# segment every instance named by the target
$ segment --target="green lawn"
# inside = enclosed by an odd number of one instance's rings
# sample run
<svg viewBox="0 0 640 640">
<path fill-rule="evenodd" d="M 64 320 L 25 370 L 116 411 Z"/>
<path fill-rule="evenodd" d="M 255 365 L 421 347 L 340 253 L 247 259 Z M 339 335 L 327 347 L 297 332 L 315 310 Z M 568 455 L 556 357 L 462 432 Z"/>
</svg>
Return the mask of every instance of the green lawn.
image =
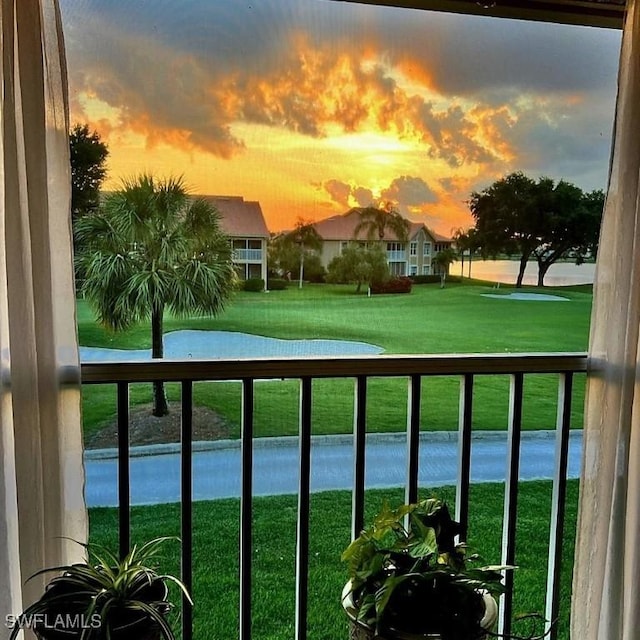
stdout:
<svg viewBox="0 0 640 640">
<path fill-rule="evenodd" d="M 194 503 L 194 623 L 196 640 L 232 640 L 237 637 L 239 589 L 238 566 L 239 500 Z M 254 499 L 253 566 L 253 635 L 258 640 L 280 640 L 293 637 L 295 597 L 295 539 L 296 499 L 294 495 Z M 347 637 L 345 621 L 338 598 L 347 575 L 338 557 L 350 538 L 351 493 L 346 492 L 312 494 L 310 527 L 309 640 L 339 640 Z M 520 485 L 517 549 L 514 597 L 514 613 L 543 612 L 547 568 L 551 484 L 547 482 L 527 482 Z M 469 545 L 488 563 L 499 563 L 504 485 L 480 484 L 471 486 Z M 173 504 L 132 509 L 133 540 L 146 540 L 159 535 L 179 535 L 179 506 Z M 117 510 L 100 508 L 90 511 L 91 541 L 115 547 L 117 532 Z M 572 480 L 568 488 L 567 517 L 564 558 L 573 559 L 578 484 Z M 568 560 L 563 567 L 560 626 L 562 639 L 567 640 L 572 562 Z M 372 490 L 367 493 L 367 522 L 386 497 L 395 504 L 403 500 L 399 490 Z M 177 573 L 179 565 L 177 543 L 162 569 Z M 454 490 L 438 489 L 437 496 L 454 502 Z M 421 498 L 432 494 L 425 490 Z"/>
<path fill-rule="evenodd" d="M 436 284 L 415 286 L 410 295 L 356 296 L 353 286 L 313 285 L 266 293 L 238 293 L 223 314 L 216 318 L 165 319 L 165 331 L 195 329 L 235 331 L 280 338 L 325 338 L 363 341 L 383 347 L 388 354 L 419 353 L 498 353 L 540 351 L 586 351 L 592 295 L 589 287 L 560 288 L 561 294 L 571 302 L 550 302 L 497 300 L 480 295 L 497 291 L 483 284 L 449 284 L 442 290 Z M 298 415 L 297 384 L 292 381 L 259 382 L 256 395 L 256 433 L 260 436 L 296 434 Z M 342 433 L 352 430 L 353 382 L 348 380 L 322 380 L 315 382 L 314 429 L 316 433 Z M 370 431 L 397 431 L 406 428 L 406 380 L 397 379 L 372 380 L 368 411 Z M 458 380 L 431 378 L 423 383 L 423 430 L 449 430 L 458 427 Z M 474 427 L 480 429 L 504 429 L 507 420 L 509 379 L 504 375 L 479 378 L 476 384 Z M 97 326 L 86 302 L 78 301 L 79 336 L 81 345 L 138 348 L 150 347 L 149 325 L 141 325 L 123 334 L 113 334 Z M 524 428 L 551 428 L 555 421 L 556 384 L 553 376 L 528 377 L 525 391 Z M 198 383 L 195 392 L 196 402 L 217 410 L 232 426 L 232 433 L 238 434 L 240 410 L 239 385 L 232 383 Z M 90 434 L 114 418 L 114 388 L 86 386 L 83 392 L 85 433 Z M 573 426 L 580 426 L 584 382 L 578 379 Z M 150 392 L 144 384 L 132 389 L 133 403 L 149 402 Z M 178 398 L 176 387 L 169 389 L 170 397 Z M 544 293 L 555 292 L 554 288 L 545 288 Z M 528 286 L 522 291 L 538 291 Z"/>
</svg>

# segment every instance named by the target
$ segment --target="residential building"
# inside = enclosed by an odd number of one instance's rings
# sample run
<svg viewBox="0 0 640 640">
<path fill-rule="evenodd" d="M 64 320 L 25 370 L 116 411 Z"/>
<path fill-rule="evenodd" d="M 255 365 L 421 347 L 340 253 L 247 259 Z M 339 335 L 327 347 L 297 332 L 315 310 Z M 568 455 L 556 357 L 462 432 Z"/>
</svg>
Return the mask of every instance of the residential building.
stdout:
<svg viewBox="0 0 640 640">
<path fill-rule="evenodd" d="M 346 245 L 355 240 L 362 243 L 380 242 L 386 252 L 391 275 L 402 276 L 429 275 L 434 273 L 433 256 L 443 248 L 451 246 L 452 240 L 434 232 L 422 223 L 409 221 L 410 225 L 406 241 L 402 241 L 393 231 L 387 229 L 382 240 L 371 240 L 363 229 L 355 237 L 355 231 L 360 219 L 360 208 L 353 208 L 344 214 L 336 215 L 315 223 L 314 227 L 323 240 L 321 255 L 322 264 L 326 268 L 333 258 L 341 254 Z"/>
<path fill-rule="evenodd" d="M 260 203 L 256 201 L 246 201 L 240 196 L 229 196 L 207 195 L 202 197 L 215 206 L 221 215 L 221 225 L 223 230 L 231 239 L 233 250 L 233 258 L 239 277 L 244 280 L 252 278 L 260 278 L 264 280 L 266 287 L 267 275 L 267 242 L 269 238 L 269 232 L 266 225 Z"/>
</svg>

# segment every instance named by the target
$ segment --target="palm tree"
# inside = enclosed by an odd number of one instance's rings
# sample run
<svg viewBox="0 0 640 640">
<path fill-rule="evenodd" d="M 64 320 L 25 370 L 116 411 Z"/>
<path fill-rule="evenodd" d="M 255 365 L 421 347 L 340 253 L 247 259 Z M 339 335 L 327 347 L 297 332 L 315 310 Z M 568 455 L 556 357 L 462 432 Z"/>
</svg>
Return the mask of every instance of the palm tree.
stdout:
<svg viewBox="0 0 640 640">
<path fill-rule="evenodd" d="M 393 232 L 400 242 L 406 242 L 409 234 L 410 224 L 402 215 L 389 204 L 383 208 L 379 208 L 371 206 L 357 210 L 360 219 L 354 230 L 354 240 L 358 237 L 359 233 L 364 230 L 368 239 L 373 240 L 377 238 L 381 242 L 384 238 L 387 230 Z"/>
<path fill-rule="evenodd" d="M 307 251 L 318 252 L 322 247 L 322 239 L 311 222 L 306 221 L 299 219 L 296 224 L 294 230 L 287 234 L 287 239 L 298 247 L 299 251 L 299 288 L 302 288 L 304 269 L 304 261 Z"/>
<path fill-rule="evenodd" d="M 433 262 L 438 268 L 441 278 L 441 288 L 444 288 L 447 273 L 450 266 L 453 262 L 457 260 L 457 254 L 452 248 L 448 247 L 439 251 L 433 258 Z"/>
<path fill-rule="evenodd" d="M 232 261 L 232 250 L 228 237 L 221 231 L 218 211 L 205 200 L 190 198 L 181 177 L 158 180 L 149 175 L 142 175 L 130 181 L 124 181 L 121 189 L 108 196 L 99 212 L 79 219 L 75 231 L 80 251 L 77 259 L 85 278 L 81 289 L 95 309 L 99 322 L 116 331 L 122 331 L 143 320 L 151 320 L 152 358 L 163 358 L 163 315 L 166 308 L 176 315 L 198 314 L 215 315 L 222 310 L 234 287 L 237 278 Z M 163 383 L 158 381 L 154 386 L 153 416 L 161 416 L 169 413 Z"/>
</svg>

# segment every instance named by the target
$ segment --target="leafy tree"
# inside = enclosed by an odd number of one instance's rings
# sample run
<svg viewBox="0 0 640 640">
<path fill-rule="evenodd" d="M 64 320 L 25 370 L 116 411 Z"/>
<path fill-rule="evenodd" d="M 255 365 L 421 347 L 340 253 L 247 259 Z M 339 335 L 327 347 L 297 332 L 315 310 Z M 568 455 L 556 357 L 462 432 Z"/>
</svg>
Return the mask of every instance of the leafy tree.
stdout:
<svg viewBox="0 0 640 640">
<path fill-rule="evenodd" d="M 324 272 L 320 259 L 319 252 L 322 247 L 322 239 L 311 223 L 299 219 L 295 227 L 292 231 L 273 237 L 269 246 L 269 259 L 270 267 L 284 275 L 291 274 L 297 271 L 299 279 L 299 288 L 301 288 L 304 277 L 317 277 Z"/>
<path fill-rule="evenodd" d="M 515 172 L 496 182 L 480 193 L 472 192 L 470 200 L 470 209 L 475 221 L 475 227 L 483 257 L 495 257 L 500 253 L 521 253 L 520 265 L 516 286 L 521 287 L 527 262 L 533 250 L 539 243 L 538 234 L 539 230 L 535 181 L 519 172 Z"/>
<path fill-rule="evenodd" d="M 542 177 L 536 182 L 518 171 L 497 181 L 482 192 L 471 194 L 470 208 L 475 221 L 475 228 L 482 255 L 495 257 L 499 253 L 520 254 L 520 268 L 516 283 L 517 288 L 521 286 L 527 261 L 533 257 L 538 263 L 538 285 L 543 287 L 545 275 L 552 264 L 561 259 L 570 258 L 580 262 L 596 248 L 602 209 L 597 191 L 586 197 L 578 187 L 561 179 L 557 184 L 550 178 Z"/>
<path fill-rule="evenodd" d="M 432 262 L 437 266 L 441 280 L 441 288 L 444 288 L 447 274 L 450 266 L 453 262 L 457 260 L 457 254 L 455 250 L 451 248 L 446 248 L 439 251 L 433 258 Z"/>
<path fill-rule="evenodd" d="M 337 283 L 356 283 L 356 293 L 360 292 L 362 284 L 366 283 L 370 286 L 375 283 L 383 282 L 389 279 L 389 270 L 385 252 L 379 245 L 367 246 L 356 242 L 352 242 L 343 250 L 341 255 L 333 258 L 327 267 L 327 281 Z"/>
<path fill-rule="evenodd" d="M 377 239 L 381 241 L 383 240 L 387 231 L 388 230 L 395 234 L 400 242 L 406 242 L 408 237 L 410 226 L 409 222 L 389 204 L 383 208 L 379 208 L 371 206 L 357 210 L 360 219 L 354 230 L 354 239 L 357 239 L 361 231 L 365 231 L 366 237 L 370 240 Z"/>
<path fill-rule="evenodd" d="M 75 124 L 71 129 L 69 137 L 72 189 L 72 216 L 74 220 L 80 216 L 96 211 L 99 205 L 100 189 L 106 175 L 106 161 L 109 154 L 107 146 L 96 131 L 90 132 L 88 125 Z"/>
<path fill-rule="evenodd" d="M 152 358 L 163 358 L 163 315 L 166 308 L 176 315 L 207 314 L 216 315 L 222 310 L 232 291 L 237 279 L 232 261 L 232 249 L 228 238 L 220 229 L 218 212 L 208 201 L 190 198 L 181 178 L 158 180 L 149 175 L 142 175 L 130 181 L 124 181 L 121 189 L 108 196 L 100 210 L 93 215 L 79 218 L 75 232 L 82 249 L 77 258 L 85 275 L 82 291 L 95 308 L 99 322 L 116 331 L 122 331 L 143 320 L 151 320 Z M 154 383 L 153 415 L 160 416 L 169 413 L 163 383 Z"/>
</svg>

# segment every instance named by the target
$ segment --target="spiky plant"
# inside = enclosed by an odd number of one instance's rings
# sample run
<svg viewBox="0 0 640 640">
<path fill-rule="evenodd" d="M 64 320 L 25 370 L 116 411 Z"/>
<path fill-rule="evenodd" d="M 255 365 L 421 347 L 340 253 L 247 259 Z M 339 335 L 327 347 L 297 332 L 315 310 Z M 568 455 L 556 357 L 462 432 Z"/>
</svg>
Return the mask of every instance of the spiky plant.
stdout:
<svg viewBox="0 0 640 640">
<path fill-rule="evenodd" d="M 120 560 L 108 550 L 100 546 L 84 544 L 87 556 L 86 562 L 43 569 L 31 577 L 54 571 L 62 573 L 49 582 L 41 598 L 26 609 L 17 619 L 9 639 L 14 640 L 23 626 L 31 626 L 43 638 L 68 638 L 72 640 L 116 640 L 120 638 L 162 638 L 166 640 L 175 640 L 175 636 L 165 617 L 173 605 L 168 598 L 167 584 L 173 583 L 191 600 L 184 584 L 174 576 L 158 572 L 158 554 L 163 544 L 172 538 L 164 537 L 154 539 L 141 546 L 134 545 L 127 555 Z"/>
</svg>

